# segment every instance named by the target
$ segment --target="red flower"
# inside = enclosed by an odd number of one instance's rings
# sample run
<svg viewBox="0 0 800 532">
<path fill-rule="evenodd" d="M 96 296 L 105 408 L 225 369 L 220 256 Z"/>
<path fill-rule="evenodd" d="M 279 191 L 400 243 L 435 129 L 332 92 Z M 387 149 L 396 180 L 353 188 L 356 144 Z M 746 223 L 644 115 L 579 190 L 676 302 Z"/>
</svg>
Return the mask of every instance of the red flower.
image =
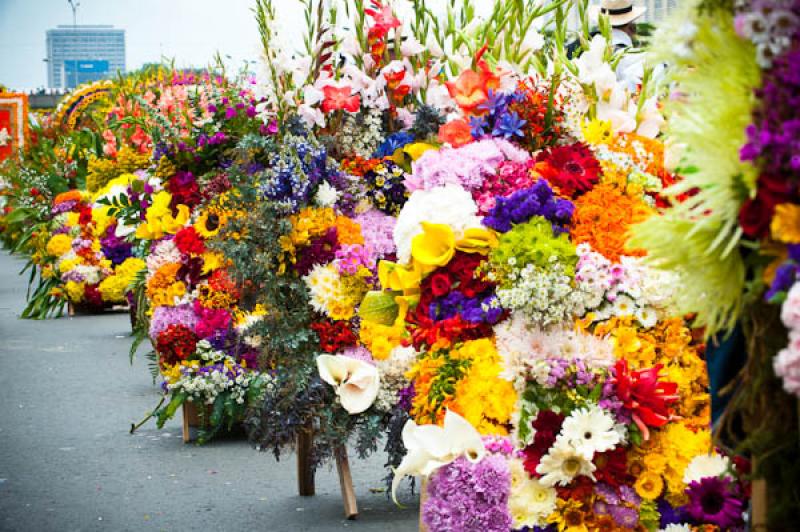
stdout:
<svg viewBox="0 0 800 532">
<path fill-rule="evenodd" d="M 679 399 L 677 383 L 659 380 L 659 375 L 662 365 L 657 365 L 651 368 L 633 371 L 629 370 L 627 360 L 619 360 L 613 369 L 613 376 L 612 381 L 615 385 L 617 397 L 621 400 L 625 408 L 629 411 L 634 422 L 640 430 L 645 440 L 649 439 L 649 427 L 662 427 L 672 418 L 674 410 L 670 407 Z"/>
<path fill-rule="evenodd" d="M 537 414 L 537 418 L 532 422 L 532 426 L 535 432 L 533 443 L 525 448 L 523 452 L 524 456 L 523 465 L 527 472 L 532 476 L 539 476 L 536 469 L 541 459 L 549 450 L 555 442 L 557 436 L 561 429 L 565 416 L 561 414 L 548 410 L 542 410 Z"/>
<path fill-rule="evenodd" d="M 321 349 L 328 353 L 335 353 L 345 348 L 357 345 L 358 340 L 355 334 L 352 330 L 349 322 L 345 321 L 324 321 L 311 324 L 311 329 L 318 334 Z"/>
<path fill-rule="evenodd" d="M 360 105 L 360 98 L 358 94 L 352 95 L 352 89 L 348 86 L 340 88 L 330 85 L 323 87 L 324 99 L 321 108 L 324 113 L 329 113 L 338 110 L 344 110 L 353 113 L 358 112 Z"/>
<path fill-rule="evenodd" d="M 173 365 L 183 360 L 187 360 L 195 351 L 198 340 L 197 336 L 191 329 L 186 326 L 178 324 L 172 324 L 159 334 L 156 343 L 156 350 L 159 354 L 162 367 L 166 365 Z"/>
<path fill-rule="evenodd" d="M 88 225 L 92 220 L 92 209 L 88 206 L 84 205 L 80 207 L 79 214 L 79 225 L 84 226 Z"/>
<path fill-rule="evenodd" d="M 101 294 L 98 289 L 98 285 L 86 285 L 84 291 L 84 295 L 87 303 L 91 306 L 95 308 L 101 308 L 105 305 Z"/>
<path fill-rule="evenodd" d="M 595 454 L 593 461 L 597 468 L 594 474 L 597 482 L 604 482 L 614 486 L 618 486 L 629 482 L 630 478 L 627 468 L 627 451 L 623 446 L 619 446 L 610 451 Z"/>
<path fill-rule="evenodd" d="M 739 214 L 739 222 L 745 235 L 751 238 L 759 239 L 768 235 L 771 222 L 776 205 L 789 199 L 791 192 L 790 184 L 786 180 L 770 175 L 761 175 L 758 179 L 758 191 L 755 198 L 748 198 L 743 204 Z"/>
<path fill-rule="evenodd" d="M 475 55 L 480 72 L 469 70 L 463 71 L 455 81 L 445 82 L 450 95 L 465 113 L 475 113 L 478 106 L 488 100 L 488 94 L 490 90 L 497 90 L 500 83 L 499 76 L 492 72 L 488 64 L 481 57 L 489 48 L 485 46 Z"/>
<path fill-rule="evenodd" d="M 535 170 L 552 185 L 558 188 L 563 195 L 571 197 L 589 190 L 599 181 L 601 170 L 599 163 L 589 148 L 580 142 L 566 146 L 556 146 L 542 152 L 538 155 Z"/>
<path fill-rule="evenodd" d="M 594 488 L 595 482 L 588 477 L 583 475 L 574 479 L 570 485 L 566 486 L 557 486 L 556 488 L 559 498 L 564 499 L 570 499 L 578 501 L 582 501 L 588 498 L 592 493 Z"/>
<path fill-rule="evenodd" d="M 430 288 L 433 296 L 438 297 L 444 296 L 450 292 L 452 285 L 452 281 L 447 273 L 443 272 L 437 272 L 430 276 Z"/>
<path fill-rule="evenodd" d="M 370 32 L 377 38 L 383 38 L 392 29 L 400 27 L 401 23 L 393 14 L 391 7 L 388 5 L 384 6 L 380 1 L 372 1 L 372 8 L 364 9 L 364 13 L 372 18 L 374 22 L 373 26 L 370 28 Z"/>
<path fill-rule="evenodd" d="M 177 248 L 185 255 L 202 255 L 206 249 L 203 240 L 197 232 L 194 227 L 190 226 L 182 229 L 177 232 L 175 236 L 175 243 Z"/>
<path fill-rule="evenodd" d="M 460 147 L 473 141 L 471 129 L 467 121 L 463 119 L 458 119 L 449 122 L 441 126 L 438 133 L 438 140 L 443 143 L 448 143 L 454 147 Z"/>
</svg>

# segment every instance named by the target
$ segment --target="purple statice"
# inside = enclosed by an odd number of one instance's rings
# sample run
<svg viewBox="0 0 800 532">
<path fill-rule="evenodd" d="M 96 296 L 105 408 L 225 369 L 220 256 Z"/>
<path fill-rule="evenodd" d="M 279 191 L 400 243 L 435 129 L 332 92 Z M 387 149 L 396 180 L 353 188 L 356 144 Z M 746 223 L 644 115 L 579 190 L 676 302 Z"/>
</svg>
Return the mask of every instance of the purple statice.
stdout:
<svg viewBox="0 0 800 532">
<path fill-rule="evenodd" d="M 355 221 L 360 225 L 363 237 L 365 246 L 374 251 L 376 259 L 390 259 L 396 254 L 396 247 L 393 238 L 393 232 L 396 222 L 396 218 L 385 214 L 376 209 L 371 209 L 356 216 Z"/>
<path fill-rule="evenodd" d="M 696 521 L 700 523 L 717 525 L 723 531 L 742 524 L 742 515 L 744 508 L 743 500 L 730 478 L 707 477 L 697 481 L 691 482 L 685 491 L 689 498 L 689 503 L 686 508 L 691 517 Z"/>
<path fill-rule="evenodd" d="M 510 231 L 514 225 L 528 222 L 533 216 L 542 216 L 552 224 L 555 233 L 567 232 L 574 210 L 574 204 L 569 200 L 556 197 L 546 180 L 539 180 L 532 186 L 515 192 L 507 198 L 501 197 L 497 198 L 495 204 L 483 221 L 484 225 L 502 233 Z"/>
<path fill-rule="evenodd" d="M 754 115 L 754 122 L 746 129 L 748 141 L 741 149 L 740 156 L 743 161 L 759 161 L 763 173 L 789 179 L 800 171 L 800 112 L 800 40 L 797 40 L 793 48 L 775 60 L 771 69 L 765 71 L 761 88 L 756 91 L 760 104 Z"/>
<path fill-rule="evenodd" d="M 463 456 L 437 470 L 431 477 L 427 487 L 429 496 L 422 509 L 422 520 L 430 530 L 505 532 L 511 529 L 512 520 L 508 508 L 508 499 L 510 491 L 510 474 L 505 457 L 499 455 L 489 455 L 474 465 Z"/>
<path fill-rule="evenodd" d="M 332 261 L 336 258 L 336 254 L 340 247 L 338 240 L 338 229 L 334 226 L 327 229 L 323 235 L 313 238 L 310 242 L 308 246 L 298 251 L 297 260 L 293 268 L 302 276 L 306 275 L 311 271 L 315 265 L 322 264 L 326 264 Z"/>
<path fill-rule="evenodd" d="M 409 385 L 401 389 L 397 393 L 397 406 L 402 410 L 407 412 L 411 410 L 413 400 L 416 394 L 414 384 L 412 381 Z"/>
<path fill-rule="evenodd" d="M 337 354 L 365 362 L 370 364 L 375 365 L 375 362 L 370 351 L 362 346 L 351 346 L 343 349 Z"/>
<path fill-rule="evenodd" d="M 158 338 L 159 334 L 171 325 L 184 325 L 193 331 L 197 323 L 198 319 L 191 304 L 187 304 L 176 306 L 156 306 L 150 321 L 150 325 L 149 334 L 151 338 Z"/>
<path fill-rule="evenodd" d="M 454 290 L 446 295 L 435 299 L 429 306 L 428 315 L 434 322 L 452 318 L 459 314 L 466 321 L 473 324 L 486 323 L 493 325 L 501 320 L 505 312 L 499 304 L 496 295 L 490 292 L 474 297 L 468 297 L 458 290 Z"/>
<path fill-rule="evenodd" d="M 51 212 L 53 216 L 67 212 L 73 211 L 71 210 L 78 205 L 79 201 L 77 200 L 67 200 L 69 201 L 64 201 L 57 204 L 52 207 Z"/>
<path fill-rule="evenodd" d="M 660 517 L 660 528 L 665 528 L 671 524 L 680 524 L 685 522 L 688 520 L 689 516 L 684 507 L 675 508 L 664 499 L 662 498 L 657 501 L 657 507 Z"/>
</svg>

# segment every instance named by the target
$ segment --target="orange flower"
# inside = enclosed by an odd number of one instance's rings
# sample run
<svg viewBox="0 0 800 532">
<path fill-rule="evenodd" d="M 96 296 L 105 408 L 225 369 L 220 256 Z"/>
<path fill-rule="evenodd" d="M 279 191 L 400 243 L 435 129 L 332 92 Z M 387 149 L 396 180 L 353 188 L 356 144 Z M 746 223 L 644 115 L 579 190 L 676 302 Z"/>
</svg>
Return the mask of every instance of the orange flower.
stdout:
<svg viewBox="0 0 800 532">
<path fill-rule="evenodd" d="M 81 201 L 81 192 L 78 190 L 71 190 L 57 195 L 54 200 L 54 204 L 58 205 L 58 204 L 70 201 Z"/>
<path fill-rule="evenodd" d="M 469 143 L 473 140 L 470 127 L 466 120 L 462 119 L 457 119 L 441 126 L 439 130 L 438 137 L 439 141 L 443 143 L 448 143 L 455 147 L 459 147 Z"/>
<path fill-rule="evenodd" d="M 451 96 L 465 113 L 475 113 L 476 108 L 481 104 L 487 101 L 489 90 L 496 90 L 499 86 L 500 80 L 499 76 L 492 72 L 488 64 L 484 61 L 479 59 L 478 64 L 480 72 L 476 72 L 472 70 L 466 70 L 461 73 L 455 82 L 449 81 L 445 83 Z M 478 58 L 485 52 L 486 46 L 478 54 Z"/>
<path fill-rule="evenodd" d="M 618 261 L 621 255 L 642 256 L 646 254 L 644 250 L 631 250 L 625 248 L 629 227 L 646 219 L 653 213 L 653 209 L 639 199 L 629 196 L 610 184 L 601 184 L 576 200 L 571 233 L 571 239 L 576 245 L 585 242 L 589 243 L 592 248 L 614 262 Z"/>
</svg>

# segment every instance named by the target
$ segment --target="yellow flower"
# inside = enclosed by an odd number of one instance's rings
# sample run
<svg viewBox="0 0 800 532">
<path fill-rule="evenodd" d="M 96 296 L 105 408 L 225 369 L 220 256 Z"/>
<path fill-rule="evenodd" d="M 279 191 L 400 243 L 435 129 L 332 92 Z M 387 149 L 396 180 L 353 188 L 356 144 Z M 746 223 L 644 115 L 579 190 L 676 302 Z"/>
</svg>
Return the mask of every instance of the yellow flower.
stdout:
<svg viewBox="0 0 800 532">
<path fill-rule="evenodd" d="M 57 257 L 67 254 L 72 248 L 72 238 L 64 234 L 58 234 L 51 237 L 47 244 L 46 249 L 47 253 L 52 256 Z"/>
<path fill-rule="evenodd" d="M 415 236 L 412 241 L 411 254 L 416 261 L 425 266 L 446 266 L 455 254 L 455 236 L 451 227 L 444 224 L 436 224 L 425 222 L 421 223 L 423 232 Z"/>
<path fill-rule="evenodd" d="M 548 517 L 548 522 L 556 524 L 559 532 L 588 532 L 588 528 L 586 522 L 586 514 L 582 508 L 582 504 L 578 501 L 571 499 L 557 499 L 557 509 Z"/>
<path fill-rule="evenodd" d="M 83 300 L 85 291 L 84 288 L 84 283 L 77 283 L 73 281 L 69 281 L 63 286 L 69 300 L 74 303 L 79 303 Z"/>
<path fill-rule="evenodd" d="M 217 270 L 221 268 L 225 265 L 226 260 L 224 256 L 220 253 L 207 251 L 202 255 L 203 263 L 202 273 L 206 275 L 213 271 Z"/>
<path fill-rule="evenodd" d="M 584 138 L 587 143 L 595 145 L 609 142 L 612 137 L 612 125 L 610 121 L 603 121 L 598 119 L 594 119 L 583 124 L 581 128 Z"/>
<path fill-rule="evenodd" d="M 407 294 L 418 292 L 423 273 L 418 267 L 410 266 L 404 266 L 388 261 L 380 261 L 378 267 L 379 282 L 385 290 L 400 291 Z"/>
<path fill-rule="evenodd" d="M 178 215 L 173 217 L 170 205 L 172 198 L 171 193 L 164 191 L 160 191 L 153 196 L 153 202 L 146 212 L 146 216 L 145 222 L 138 226 L 136 233 L 136 237 L 140 239 L 153 240 L 161 238 L 166 234 L 174 234 L 185 225 L 189 218 L 190 213 L 187 205 L 178 205 Z"/>
<path fill-rule="evenodd" d="M 69 212 L 66 217 L 66 221 L 65 225 L 68 227 L 73 227 L 78 225 L 79 221 L 79 214 L 74 212 Z"/>
<path fill-rule="evenodd" d="M 211 238 L 217 235 L 222 227 L 227 223 L 227 215 L 214 212 L 210 210 L 205 210 L 198 218 L 195 223 L 194 227 L 198 234 L 205 239 Z"/>
<path fill-rule="evenodd" d="M 648 471 L 639 476 L 634 486 L 637 493 L 643 498 L 647 500 L 655 500 L 660 496 L 664 488 L 664 482 L 659 474 Z"/>
<path fill-rule="evenodd" d="M 774 239 L 789 244 L 795 244 L 800 243 L 800 205 L 789 203 L 784 203 L 776 206 L 773 218 L 771 224 L 771 232 Z"/>
<path fill-rule="evenodd" d="M 462 238 L 456 242 L 456 249 L 469 253 L 478 253 L 484 255 L 488 254 L 490 250 L 498 246 L 498 240 L 494 231 L 482 228 L 469 228 L 465 230 Z"/>
</svg>

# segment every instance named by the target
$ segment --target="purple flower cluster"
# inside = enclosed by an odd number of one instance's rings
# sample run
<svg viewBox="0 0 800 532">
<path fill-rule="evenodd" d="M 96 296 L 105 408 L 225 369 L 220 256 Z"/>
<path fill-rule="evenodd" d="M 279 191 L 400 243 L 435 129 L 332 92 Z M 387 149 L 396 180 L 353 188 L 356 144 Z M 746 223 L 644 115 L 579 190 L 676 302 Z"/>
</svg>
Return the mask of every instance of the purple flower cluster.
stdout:
<svg viewBox="0 0 800 532">
<path fill-rule="evenodd" d="M 533 186 L 516 191 L 510 196 L 505 198 L 501 197 L 497 198 L 495 206 L 491 209 L 483 221 L 484 225 L 502 233 L 510 231 L 514 225 L 528 222 L 533 216 L 542 216 L 552 224 L 555 233 L 566 232 L 574 211 L 574 204 L 569 200 L 556 197 L 546 180 L 539 180 Z"/>
<path fill-rule="evenodd" d="M 491 292 L 487 295 L 479 295 L 475 297 L 468 297 L 458 290 L 454 290 L 446 295 L 436 299 L 429 305 L 428 314 L 432 320 L 437 321 L 448 319 L 459 315 L 466 321 L 470 323 L 487 323 L 493 325 L 500 321 L 505 311 L 500 305 L 495 294 Z"/>
<path fill-rule="evenodd" d="M 390 258 L 395 254 L 396 248 L 393 239 L 393 232 L 396 222 L 396 218 L 387 215 L 376 209 L 371 209 L 355 217 L 355 221 L 360 225 L 364 239 L 364 245 L 375 252 L 377 258 Z"/>
<path fill-rule="evenodd" d="M 600 483 L 595 486 L 594 490 L 597 497 L 594 506 L 594 512 L 599 515 L 610 515 L 619 526 L 626 529 L 632 529 L 636 528 L 639 522 L 639 513 L 638 509 L 642 502 L 641 497 L 637 494 L 633 488 L 627 485 L 621 485 L 618 489 L 606 483 Z"/>
<path fill-rule="evenodd" d="M 102 251 L 106 258 L 112 262 L 115 266 L 120 264 L 132 256 L 133 245 L 116 236 L 116 222 L 107 229 L 106 236 L 101 239 L 101 245 Z"/>
<path fill-rule="evenodd" d="M 154 339 L 158 338 L 159 334 L 165 330 L 171 325 L 184 325 L 193 331 L 198 321 L 198 319 L 191 304 L 187 304 L 176 306 L 156 306 L 151 317 L 149 333 L 150 337 Z"/>
<path fill-rule="evenodd" d="M 764 299 L 769 302 L 773 301 L 778 302 L 782 299 L 778 297 L 783 295 L 790 289 L 797 279 L 800 268 L 800 244 L 792 244 L 788 246 L 788 256 L 789 260 L 780 265 L 776 270 L 772 284 L 765 294 Z"/>
<path fill-rule="evenodd" d="M 490 89 L 487 101 L 477 107 L 487 113 L 483 115 L 472 117 L 470 121 L 471 131 L 473 138 L 478 139 L 488 134 L 497 137 L 502 137 L 508 139 L 525 136 L 521 128 L 526 125 L 526 121 L 520 118 L 516 112 L 508 110 L 510 104 L 523 102 L 527 96 L 522 92 L 502 93 Z"/>
<path fill-rule="evenodd" d="M 507 503 L 510 491 L 510 474 L 505 457 L 497 455 L 489 455 L 475 465 L 462 457 L 439 469 L 431 478 L 427 488 L 429 497 L 422 509 L 422 519 L 429 530 L 442 531 L 461 531 L 506 532 L 511 529 L 512 522 Z"/>
<path fill-rule="evenodd" d="M 57 204 L 52 207 L 51 212 L 53 216 L 74 210 L 72 209 L 77 206 L 79 202 L 76 200 L 70 200 L 68 201 L 64 201 Z"/>
<path fill-rule="evenodd" d="M 724 530 L 729 530 L 736 525 L 741 523 L 743 509 L 743 503 L 741 495 L 733 482 L 730 478 L 708 477 L 690 483 L 686 491 L 690 502 L 686 508 L 690 516 L 698 522 L 714 524 Z"/>
<path fill-rule="evenodd" d="M 743 161 L 760 161 L 764 173 L 789 176 L 797 174 L 800 169 L 800 45 L 796 44 L 793 49 L 775 60 L 773 68 L 765 73 L 762 88 L 756 92 L 762 104 L 755 114 L 754 123 L 747 127 L 748 142 L 741 149 L 740 156 Z"/>
</svg>

